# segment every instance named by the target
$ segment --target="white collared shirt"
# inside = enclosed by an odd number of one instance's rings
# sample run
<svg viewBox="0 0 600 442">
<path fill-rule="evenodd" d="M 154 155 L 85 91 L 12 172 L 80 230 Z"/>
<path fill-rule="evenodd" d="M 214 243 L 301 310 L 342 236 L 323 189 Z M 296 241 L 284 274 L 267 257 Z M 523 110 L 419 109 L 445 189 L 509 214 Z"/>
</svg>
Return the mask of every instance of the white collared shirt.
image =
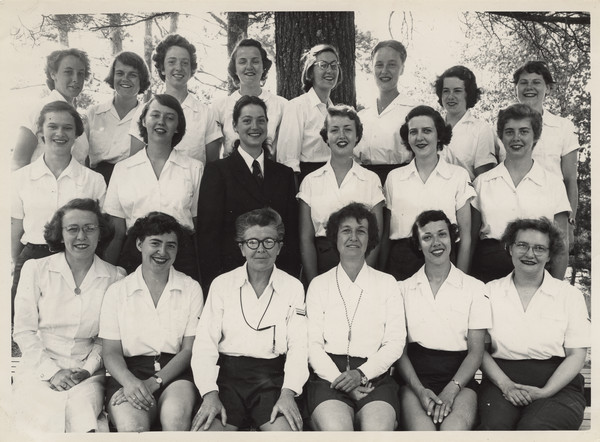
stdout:
<svg viewBox="0 0 600 442">
<path fill-rule="evenodd" d="M 354 154 L 362 164 L 407 164 L 414 156 L 413 152 L 403 144 L 400 134 L 400 128 L 404 124 L 406 115 L 417 105 L 409 97 L 400 94 L 379 114 L 377 110 L 377 101 L 371 106 L 361 110 L 358 114 L 363 125 L 363 135 L 361 140 L 354 149 Z"/>
<path fill-rule="evenodd" d="M 548 171 L 561 177 L 562 179 L 561 158 L 580 147 L 576 127 L 569 119 L 558 116 L 544 109 L 543 118 L 543 126 L 541 136 L 534 148 L 532 154 L 532 158 L 537 161 Z"/>
<path fill-rule="evenodd" d="M 136 271 L 112 286 L 107 290 L 102 307 L 99 336 L 104 339 L 121 340 L 124 357 L 139 356 L 154 356 L 164 353 L 177 354 L 181 349 L 183 338 L 195 336 L 198 319 L 202 311 L 204 302 L 201 288 L 197 281 L 171 267 L 167 283 L 156 306 L 154 304 L 150 293 L 142 274 L 141 264 Z"/>
<path fill-rule="evenodd" d="M 468 173 L 464 168 L 448 163 L 440 158 L 436 166 L 424 184 L 421 179 L 413 159 L 407 166 L 390 171 L 384 186 L 387 208 L 391 211 L 390 232 L 390 239 L 394 240 L 410 237 L 412 227 L 418 215 L 426 210 L 443 210 L 446 215 L 452 223 L 457 223 L 456 212 L 472 199 L 475 195 Z"/>
<path fill-rule="evenodd" d="M 124 277 L 126 272 L 121 268 L 107 263 L 96 256 L 80 287 L 80 295 L 75 294 L 76 287 L 72 273 L 66 260 L 64 251 L 44 258 L 29 260 L 23 265 L 15 302 L 14 338 L 23 354 L 20 370 L 34 370 L 40 380 L 49 380 L 58 370 L 81 368 L 86 370 L 92 375 L 102 367 L 101 352 L 102 344 L 98 339 L 100 312 L 103 298 L 108 287 L 114 282 Z"/>
<path fill-rule="evenodd" d="M 135 155 L 116 164 L 108 188 L 103 210 L 115 217 L 124 218 L 128 229 L 134 224 L 135 220 L 146 215 L 152 211 L 160 211 L 168 214 L 176 218 L 178 222 L 193 230 L 193 219 L 196 215 L 200 181 L 204 168 L 202 163 L 173 150 L 160 173 L 160 177 L 157 179 L 145 148 Z"/>
<path fill-rule="evenodd" d="M 39 129 L 37 124 L 42 108 L 47 104 L 57 101 L 67 102 L 67 100 L 55 89 L 50 92 L 50 94 L 43 98 L 40 102 L 35 105 L 29 113 L 26 120 L 21 126 L 30 130 L 36 137 Z M 84 165 L 89 151 L 89 145 L 86 133 L 88 129 L 87 116 L 80 114 L 84 125 L 84 133 L 76 138 L 75 142 L 71 149 L 71 154 L 80 164 Z M 44 154 L 44 143 L 39 140 L 37 146 L 32 154 L 31 163 Z"/>
<path fill-rule="evenodd" d="M 568 200 L 565 187 L 561 178 L 549 173 L 534 160 L 532 168 L 515 188 L 511 177 L 503 162 L 493 169 L 477 177 L 473 183 L 478 195 L 470 202 L 482 215 L 482 226 L 480 232 L 480 238 L 500 239 L 508 223 L 518 218 L 538 218 L 544 216 L 552 221 L 555 215 L 564 212 L 570 213 L 571 207 Z"/>
<path fill-rule="evenodd" d="M 186 129 L 185 134 L 181 140 L 173 149 L 204 164 L 206 163 L 206 145 L 216 140 L 222 136 L 221 131 L 217 123 L 217 118 L 212 108 L 200 102 L 193 94 L 188 92 L 188 93 L 183 103 L 181 103 L 186 121 Z M 135 115 L 131 122 L 129 134 L 142 142 L 138 124 L 141 113 L 140 109 L 140 113 Z"/>
<path fill-rule="evenodd" d="M 213 102 L 213 106 L 219 126 L 222 131 L 224 139 L 223 148 L 224 152 L 224 156 L 228 156 L 233 150 L 233 144 L 240 137 L 233 127 L 233 109 L 236 103 L 242 96 L 238 89 L 230 95 L 217 100 Z M 282 118 L 284 109 L 288 102 L 285 98 L 279 96 L 268 91 L 263 88 L 259 97 L 264 101 L 267 107 L 267 111 L 268 125 L 267 129 L 268 135 L 266 141 L 273 159 L 276 157 L 276 149 L 278 138 L 278 133 Z"/>
<path fill-rule="evenodd" d="M 89 147 L 90 167 L 95 167 L 99 162 L 104 161 L 114 164 L 129 157 L 131 144 L 129 134 L 131 123 L 136 114 L 139 119 L 140 110 L 143 106 L 139 103 L 132 109 L 121 120 L 113 103 L 114 97 L 110 100 L 90 107 L 87 111 L 87 115 L 89 126 Z"/>
<path fill-rule="evenodd" d="M 548 359 L 554 356 L 565 357 L 565 348 L 588 348 L 591 343 L 591 324 L 583 295 L 579 290 L 566 282 L 554 278 L 545 270 L 543 282 L 531 299 L 525 312 L 513 281 L 513 273 L 503 278 L 492 281 L 485 285 L 490 301 L 494 325 L 488 331 L 491 338 L 491 355 L 496 358 L 509 359 Z"/>
<path fill-rule="evenodd" d="M 379 176 L 354 162 L 339 187 L 330 160 L 326 165 L 307 175 L 301 184 L 297 198 L 305 202 L 311 208 L 311 217 L 316 236 L 326 236 L 325 227 L 331 214 L 352 202 L 363 203 L 370 209 L 385 199 Z"/>
<path fill-rule="evenodd" d="M 349 318 L 354 316 L 349 351 L 350 356 L 367 358 L 366 362 L 359 367 L 368 379 L 372 379 L 388 371 L 391 366 L 402 354 L 406 337 L 405 317 L 401 294 L 394 278 L 390 275 L 371 268 L 365 263 L 353 283 L 340 264 L 327 272 L 314 278 L 309 287 L 306 300 L 308 324 L 309 348 L 309 363 L 317 375 L 326 381 L 333 382 L 341 373 L 328 354 L 347 355 L 349 328 L 344 306 L 343 295 Z M 338 275 L 340 294 L 336 282 L 336 271 Z"/>
<path fill-rule="evenodd" d="M 300 171 L 299 162 L 324 162 L 329 160 L 330 156 L 329 148 L 320 135 L 327 113 L 327 107 L 334 105 L 329 98 L 327 105 L 321 102 L 315 91 L 311 88 L 308 92 L 290 100 L 284 110 L 279 132 L 277 161 L 291 168 L 296 172 Z"/>
<path fill-rule="evenodd" d="M 471 181 L 475 178 L 475 169 L 488 164 L 497 165 L 497 160 L 495 156 L 494 132 L 491 126 L 487 123 L 474 117 L 469 109 L 452 129 L 452 137 L 450 142 L 447 147 L 454 155 L 460 163 L 469 173 Z"/>
<path fill-rule="evenodd" d="M 12 172 L 11 209 L 11 218 L 23 219 L 23 228 L 24 232 L 21 238 L 21 243 L 45 244 L 44 233 L 44 225 L 50 221 L 56 210 L 75 198 L 91 198 L 97 200 L 102 204 L 106 193 L 106 186 L 103 176 L 83 166 L 72 157 L 70 163 L 57 179 L 47 166 L 42 155 L 29 165 Z"/>
<path fill-rule="evenodd" d="M 244 356 L 263 359 L 272 359 L 282 354 L 286 355 L 283 386 L 299 394 L 308 377 L 307 346 L 307 336 L 303 285 L 296 279 L 274 266 L 269 283 L 259 298 L 248 280 L 246 264 L 216 278 L 211 285 L 205 308 L 199 322 L 193 349 L 191 364 L 196 385 L 201 395 L 214 390 L 218 391 L 217 380 L 219 369 L 217 364 L 219 353 L 231 356 Z M 273 327 L 258 332 L 252 328 L 264 328 L 275 325 L 275 351 L 273 351 Z"/>
<path fill-rule="evenodd" d="M 238 152 L 248 167 L 251 173 L 253 173 L 253 162 L 256 160 L 259 164 L 264 178 L 264 151 L 262 151 L 260 155 L 255 159 L 242 148 L 238 147 Z"/>
<path fill-rule="evenodd" d="M 407 342 L 416 342 L 422 346 L 433 350 L 456 351 L 462 351 L 467 350 L 467 333 L 469 329 L 489 329 L 492 324 L 490 305 L 482 282 L 464 273 L 451 264 L 450 272 L 434 297 L 430 284 L 426 275 L 424 266 L 411 277 L 404 281 L 398 282 L 404 302 L 408 337 Z"/>
</svg>

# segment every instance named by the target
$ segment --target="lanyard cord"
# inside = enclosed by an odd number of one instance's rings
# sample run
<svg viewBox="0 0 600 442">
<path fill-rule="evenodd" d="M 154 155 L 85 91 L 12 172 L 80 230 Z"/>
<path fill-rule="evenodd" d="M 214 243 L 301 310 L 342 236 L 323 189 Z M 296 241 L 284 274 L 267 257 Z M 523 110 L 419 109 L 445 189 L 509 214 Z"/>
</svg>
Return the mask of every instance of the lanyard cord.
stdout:
<svg viewBox="0 0 600 442">
<path fill-rule="evenodd" d="M 350 343 L 352 335 L 352 326 L 360 303 L 362 296 L 363 292 L 362 288 L 361 290 L 357 304 L 351 321 L 348 314 L 348 309 L 344 298 L 341 291 L 339 284 L 338 275 L 338 271 L 339 267 L 336 267 L 336 283 L 338 291 L 343 303 L 346 317 L 349 330 L 348 331 L 348 340 L 346 356 L 346 363 L 347 361 L 346 370 L 348 371 L 350 370 L 349 353 Z"/>
<path fill-rule="evenodd" d="M 248 327 L 255 331 L 262 331 L 270 329 L 268 328 L 273 328 L 272 348 L 272 352 L 275 353 L 276 351 L 276 335 L 275 331 L 276 329 L 276 325 L 268 326 L 269 327 L 260 328 L 260 325 L 270 305 L 273 298 L 274 292 L 274 288 L 272 288 L 272 292 L 268 303 L 257 325 L 258 328 L 253 327 L 248 321 L 245 315 L 242 299 L 242 287 L 240 287 L 240 306 L 242 315 Z"/>
</svg>

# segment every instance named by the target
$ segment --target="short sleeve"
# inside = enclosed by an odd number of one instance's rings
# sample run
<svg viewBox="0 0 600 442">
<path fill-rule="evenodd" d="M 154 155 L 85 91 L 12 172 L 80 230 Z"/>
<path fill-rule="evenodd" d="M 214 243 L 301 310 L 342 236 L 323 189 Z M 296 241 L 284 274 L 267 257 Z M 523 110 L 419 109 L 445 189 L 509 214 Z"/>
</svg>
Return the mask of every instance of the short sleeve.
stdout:
<svg viewBox="0 0 600 442">
<path fill-rule="evenodd" d="M 312 182 L 311 177 L 307 177 L 301 182 L 298 194 L 296 195 L 296 199 L 304 201 L 310 208 L 312 197 Z"/>
<path fill-rule="evenodd" d="M 458 182 L 455 198 L 456 206 L 456 212 L 472 199 L 476 196 L 476 193 L 467 171 L 462 168 L 456 168 L 453 173 L 455 174 L 455 178 Z"/>
<path fill-rule="evenodd" d="M 474 169 L 489 164 L 497 164 L 497 160 L 495 154 L 495 142 L 493 128 L 483 121 L 479 121 L 479 132 L 477 140 L 474 162 Z"/>
<path fill-rule="evenodd" d="M 205 130 L 205 144 L 208 144 L 214 141 L 223 136 L 220 128 L 218 124 L 218 117 L 212 106 L 205 106 L 206 113 Z"/>
<path fill-rule="evenodd" d="M 24 219 L 24 210 L 23 203 L 20 192 L 23 187 L 22 181 L 24 170 L 28 170 L 30 168 L 26 167 L 27 168 L 22 168 L 12 173 L 11 179 L 12 183 L 11 196 L 11 217 L 17 219 Z"/>
<path fill-rule="evenodd" d="M 570 286 L 566 288 L 567 294 L 568 292 L 566 306 L 568 310 L 568 322 L 565 335 L 564 348 L 588 348 L 591 344 L 591 323 L 584 297 L 580 291 L 574 287 Z"/>
<path fill-rule="evenodd" d="M 383 188 L 383 192 L 385 200 L 385 206 L 391 211 L 393 211 L 393 205 L 392 207 L 393 199 L 393 183 L 391 178 L 390 180 L 390 175 L 388 175 Z"/>
<path fill-rule="evenodd" d="M 475 192 L 475 196 L 472 198 L 470 202 L 472 207 L 476 209 L 480 212 L 481 212 L 480 200 L 482 184 L 482 180 L 479 175 L 473 182 L 473 187 Z"/>
<path fill-rule="evenodd" d="M 491 304 L 483 282 L 474 279 L 470 281 L 470 290 L 472 294 L 472 298 L 468 322 L 468 329 L 490 329 L 492 325 Z"/>
<path fill-rule="evenodd" d="M 183 335 L 187 337 L 189 336 L 193 337 L 196 336 L 197 326 L 204 304 L 204 301 L 201 287 L 195 280 L 191 280 L 188 288 L 190 291 L 190 309 L 187 323 L 185 331 Z"/>
<path fill-rule="evenodd" d="M 563 132 L 565 137 L 562 149 L 561 156 L 565 156 L 571 152 L 579 149 L 580 148 L 577 131 L 575 126 L 572 121 L 566 118 L 562 118 L 563 122 Z"/>
<path fill-rule="evenodd" d="M 383 192 L 383 188 L 380 180 L 378 176 L 373 173 L 369 173 L 369 185 L 371 189 L 371 200 L 369 203 L 372 208 L 381 202 L 386 200 Z"/>
<path fill-rule="evenodd" d="M 118 282 L 113 284 L 108 288 L 103 300 L 101 311 L 99 329 L 99 337 L 103 339 L 117 340 L 121 340 L 121 336 L 118 315 L 118 308 L 120 291 L 124 286 L 124 279 Z"/>
<path fill-rule="evenodd" d="M 110 215 L 120 218 L 126 219 L 127 217 L 125 212 L 120 202 L 119 195 L 119 189 L 124 171 L 122 164 L 117 163 L 114 169 L 114 171 L 110 179 L 103 206 L 103 210 Z"/>
</svg>

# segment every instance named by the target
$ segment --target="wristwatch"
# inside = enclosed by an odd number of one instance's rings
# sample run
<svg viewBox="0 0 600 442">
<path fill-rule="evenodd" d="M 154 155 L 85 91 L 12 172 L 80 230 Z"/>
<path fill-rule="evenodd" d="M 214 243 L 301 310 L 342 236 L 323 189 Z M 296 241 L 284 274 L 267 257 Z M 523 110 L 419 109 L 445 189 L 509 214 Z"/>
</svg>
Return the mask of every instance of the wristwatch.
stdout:
<svg viewBox="0 0 600 442">
<path fill-rule="evenodd" d="M 155 374 L 151 376 L 155 379 L 156 383 L 160 386 L 158 387 L 161 388 L 163 383 L 163 379 Z"/>
<path fill-rule="evenodd" d="M 361 370 L 357 368 L 356 370 L 357 370 L 361 377 L 361 381 L 360 385 L 362 386 L 366 386 L 367 385 L 369 380 L 366 376 Z"/>
<path fill-rule="evenodd" d="M 568 223 L 574 226 L 575 226 L 576 222 L 575 218 L 573 217 L 569 217 L 568 219 Z"/>
</svg>

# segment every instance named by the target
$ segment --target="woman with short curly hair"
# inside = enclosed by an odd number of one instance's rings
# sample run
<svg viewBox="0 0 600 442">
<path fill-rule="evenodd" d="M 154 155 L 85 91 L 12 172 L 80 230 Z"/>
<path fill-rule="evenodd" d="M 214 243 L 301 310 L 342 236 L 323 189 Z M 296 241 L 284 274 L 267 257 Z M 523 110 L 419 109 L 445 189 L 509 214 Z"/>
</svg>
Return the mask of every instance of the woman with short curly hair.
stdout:
<svg viewBox="0 0 600 442">
<path fill-rule="evenodd" d="M 403 280 L 413 275 L 424 263 L 423 258 L 416 253 L 410 242 L 411 229 L 416 218 L 423 211 L 428 209 L 443 210 L 450 220 L 459 226 L 461 240 L 459 244 L 457 255 L 452 257 L 459 269 L 466 273 L 469 269 L 470 257 L 470 236 L 471 215 L 469 202 L 475 195 L 467 171 L 461 167 L 448 163 L 440 157 L 440 152 L 452 139 L 452 130 L 437 111 L 428 106 L 417 106 L 409 112 L 400 131 L 403 142 L 414 152 L 415 157 L 407 166 L 394 170 L 389 174 L 384 187 L 387 208 L 384 212 L 384 231 L 379 264 L 399 280 Z"/>
<path fill-rule="evenodd" d="M 169 34 L 156 47 L 152 59 L 156 70 L 165 87 L 164 93 L 172 96 L 177 99 L 183 108 L 187 124 L 186 135 L 176 148 L 176 150 L 187 156 L 205 163 L 217 159 L 221 141 L 221 133 L 217 125 L 217 119 L 212 109 L 207 105 L 199 101 L 188 89 L 188 83 L 195 73 L 198 66 L 195 46 L 182 36 L 178 34 Z M 131 135 L 131 154 L 136 153 L 145 146 L 137 125 L 137 121 L 132 121 L 129 134 Z"/>
</svg>

